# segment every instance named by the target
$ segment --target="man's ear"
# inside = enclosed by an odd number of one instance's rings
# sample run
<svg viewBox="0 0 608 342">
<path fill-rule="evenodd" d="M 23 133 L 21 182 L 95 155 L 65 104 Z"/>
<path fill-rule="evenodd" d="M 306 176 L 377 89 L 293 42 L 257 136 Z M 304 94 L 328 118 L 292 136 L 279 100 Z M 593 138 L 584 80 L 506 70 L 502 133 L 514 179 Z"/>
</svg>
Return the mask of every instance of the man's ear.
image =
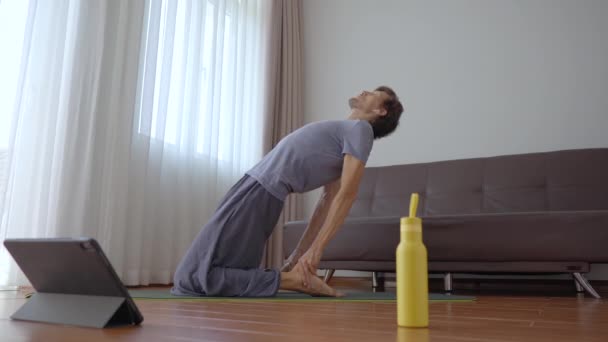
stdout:
<svg viewBox="0 0 608 342">
<path fill-rule="evenodd" d="M 383 107 L 379 108 L 376 109 L 372 111 L 379 116 L 383 116 L 387 115 L 387 110 Z"/>
</svg>

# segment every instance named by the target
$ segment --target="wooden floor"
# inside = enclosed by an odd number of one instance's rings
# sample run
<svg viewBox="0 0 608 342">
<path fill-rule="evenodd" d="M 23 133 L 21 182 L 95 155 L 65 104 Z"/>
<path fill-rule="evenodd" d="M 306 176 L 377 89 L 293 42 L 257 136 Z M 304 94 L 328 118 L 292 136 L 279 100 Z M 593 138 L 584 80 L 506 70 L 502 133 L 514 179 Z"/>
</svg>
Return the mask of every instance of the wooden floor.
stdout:
<svg viewBox="0 0 608 342">
<path fill-rule="evenodd" d="M 577 341 L 608 341 L 608 306 L 605 300 L 596 300 L 571 293 L 548 296 L 518 293 L 517 295 L 476 293 L 466 292 L 477 296 L 477 301 L 470 303 L 431 303 L 430 308 L 430 327 L 426 329 L 405 329 L 396 327 L 396 305 L 391 303 L 283 303 L 279 302 L 213 303 L 181 301 L 136 300 L 137 304 L 146 319 L 141 326 L 103 329 L 90 329 L 16 321 L 11 321 L 8 316 L 24 303 L 23 293 L 2 291 L 0 295 L 0 341 L 104 341 L 108 340 L 131 341 L 476 341 L 531 341 L 540 342 Z M 338 286 L 342 290 L 350 290 L 346 286 Z"/>
</svg>

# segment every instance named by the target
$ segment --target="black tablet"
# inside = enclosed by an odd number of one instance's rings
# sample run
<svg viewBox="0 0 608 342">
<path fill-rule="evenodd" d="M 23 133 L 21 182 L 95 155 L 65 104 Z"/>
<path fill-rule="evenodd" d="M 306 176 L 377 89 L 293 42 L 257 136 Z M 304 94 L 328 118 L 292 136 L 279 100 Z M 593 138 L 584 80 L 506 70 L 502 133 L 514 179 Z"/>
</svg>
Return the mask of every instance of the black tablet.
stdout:
<svg viewBox="0 0 608 342">
<path fill-rule="evenodd" d="M 141 324 L 143 317 L 96 240 L 89 238 L 45 238 L 43 239 L 5 239 L 4 244 L 36 291 L 31 299 L 11 317 L 14 319 L 97 327 L 122 324 Z"/>
</svg>

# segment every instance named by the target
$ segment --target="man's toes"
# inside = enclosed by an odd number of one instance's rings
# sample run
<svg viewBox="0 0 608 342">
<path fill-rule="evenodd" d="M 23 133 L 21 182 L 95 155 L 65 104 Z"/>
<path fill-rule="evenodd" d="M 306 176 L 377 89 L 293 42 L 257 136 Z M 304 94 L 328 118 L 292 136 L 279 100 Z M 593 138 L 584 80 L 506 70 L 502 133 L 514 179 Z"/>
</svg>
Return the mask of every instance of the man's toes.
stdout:
<svg viewBox="0 0 608 342">
<path fill-rule="evenodd" d="M 331 287 L 318 278 L 316 278 L 316 284 L 315 289 L 318 294 L 327 296 L 331 296 L 335 297 L 339 294 Z"/>
</svg>

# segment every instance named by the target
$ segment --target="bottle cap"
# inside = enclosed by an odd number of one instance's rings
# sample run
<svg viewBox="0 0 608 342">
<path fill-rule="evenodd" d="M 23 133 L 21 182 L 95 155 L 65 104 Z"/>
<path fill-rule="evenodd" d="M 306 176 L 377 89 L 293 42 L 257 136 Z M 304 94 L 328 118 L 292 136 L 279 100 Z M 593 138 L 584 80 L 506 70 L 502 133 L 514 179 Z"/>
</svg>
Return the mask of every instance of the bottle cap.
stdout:
<svg viewBox="0 0 608 342">
<path fill-rule="evenodd" d="M 408 231 L 421 231 L 422 221 L 421 219 L 416 217 L 414 218 L 406 217 L 402 217 L 401 220 L 401 230 Z"/>
</svg>

